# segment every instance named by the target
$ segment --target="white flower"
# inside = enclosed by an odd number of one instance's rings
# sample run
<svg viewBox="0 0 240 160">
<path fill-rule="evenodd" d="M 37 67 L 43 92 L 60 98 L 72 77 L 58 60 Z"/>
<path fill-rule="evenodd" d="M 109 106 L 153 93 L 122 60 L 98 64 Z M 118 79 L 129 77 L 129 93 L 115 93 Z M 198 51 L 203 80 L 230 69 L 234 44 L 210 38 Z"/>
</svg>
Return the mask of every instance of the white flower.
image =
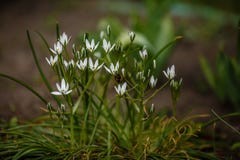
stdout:
<svg viewBox="0 0 240 160">
<path fill-rule="evenodd" d="M 119 63 L 118 61 L 114 67 L 114 64 L 112 63 L 110 64 L 110 68 L 108 68 L 105 66 L 103 67 L 107 70 L 106 71 L 113 75 L 117 74 L 119 67 Z"/>
<path fill-rule="evenodd" d="M 157 77 L 156 80 L 153 75 L 150 77 L 149 85 L 150 83 L 151 88 L 154 88 L 156 86 L 158 79 L 157 81 Z"/>
<path fill-rule="evenodd" d="M 95 46 L 95 43 L 94 39 L 91 40 L 91 44 L 88 40 L 87 38 L 85 43 L 86 45 L 86 47 L 89 51 L 94 52 L 97 48 L 99 44 L 99 41 Z"/>
<path fill-rule="evenodd" d="M 95 62 L 94 64 L 91 58 L 89 58 L 88 63 L 89 67 L 92 71 L 96 71 L 100 69 L 103 65 L 104 64 L 99 65 L 98 58 Z"/>
<path fill-rule="evenodd" d="M 114 43 L 111 47 L 111 45 L 110 40 L 108 43 L 104 38 L 103 40 L 103 48 L 107 54 L 108 53 L 111 52 L 115 45 Z"/>
<path fill-rule="evenodd" d="M 144 50 L 140 50 L 139 53 L 139 54 L 143 61 L 148 55 L 148 53 L 146 49 L 142 49 Z"/>
<path fill-rule="evenodd" d="M 62 53 L 63 49 L 62 45 L 59 41 L 56 43 L 54 43 L 54 49 L 50 48 L 50 49 L 53 53 L 57 55 Z"/>
<path fill-rule="evenodd" d="M 118 84 L 117 87 L 115 85 L 114 87 L 117 93 L 117 94 L 121 96 L 125 94 L 126 90 L 127 84 L 125 81 L 122 85 Z"/>
<path fill-rule="evenodd" d="M 56 95 L 66 95 L 72 92 L 72 90 L 69 90 L 69 84 L 66 82 L 65 81 L 63 78 L 61 81 L 61 85 L 60 87 L 58 83 L 56 83 L 56 88 L 57 86 L 58 91 L 51 92 L 51 94 Z"/>
<path fill-rule="evenodd" d="M 75 62 L 72 60 L 71 59 L 68 63 L 65 59 L 64 62 L 63 62 L 66 68 L 68 68 L 70 66 L 74 67 L 75 66 Z"/>
<path fill-rule="evenodd" d="M 83 59 L 85 60 L 80 60 L 76 63 L 77 67 L 81 70 L 85 70 L 85 69 L 87 65 L 87 58 Z"/>
<path fill-rule="evenodd" d="M 166 77 L 166 78 L 171 79 L 173 79 L 175 76 L 175 66 L 173 65 L 169 68 L 167 68 L 167 71 L 163 71 L 163 72 Z"/>
<path fill-rule="evenodd" d="M 53 56 L 50 56 L 50 59 L 46 58 L 46 60 L 50 66 L 54 66 L 58 59 L 58 56 L 55 56 L 53 59 Z"/>
<path fill-rule="evenodd" d="M 131 41 L 132 43 L 135 38 L 135 33 L 132 31 L 131 31 L 128 33 Z"/>
<path fill-rule="evenodd" d="M 67 45 L 70 40 L 71 37 L 68 37 L 64 31 L 61 36 L 60 34 L 59 41 L 62 45 Z"/>
</svg>

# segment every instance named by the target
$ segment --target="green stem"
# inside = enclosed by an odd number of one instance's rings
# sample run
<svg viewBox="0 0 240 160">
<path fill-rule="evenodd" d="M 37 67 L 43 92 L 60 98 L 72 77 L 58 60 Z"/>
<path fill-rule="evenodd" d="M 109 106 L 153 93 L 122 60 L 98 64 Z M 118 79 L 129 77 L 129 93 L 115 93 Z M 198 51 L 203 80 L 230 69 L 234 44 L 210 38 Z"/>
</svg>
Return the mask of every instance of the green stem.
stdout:
<svg viewBox="0 0 240 160">
<path fill-rule="evenodd" d="M 134 110 L 133 106 L 130 106 L 130 104 L 127 98 L 125 98 L 125 100 L 127 108 L 127 113 L 130 121 L 130 125 L 132 134 L 132 137 L 135 137 L 135 129 L 134 131 L 135 122 L 133 117 L 134 115 L 133 110 Z"/>
<path fill-rule="evenodd" d="M 240 135 L 240 131 L 239 131 L 234 127 L 227 122 L 222 118 L 213 110 L 211 110 L 214 115 L 226 125 L 231 129 L 234 131 L 239 135 Z"/>
<path fill-rule="evenodd" d="M 164 88 L 166 87 L 169 82 L 169 79 L 167 82 L 163 84 L 160 88 L 156 89 L 154 93 L 145 100 L 143 101 L 143 105 L 147 105 L 145 104 L 152 99 L 157 93 L 158 95 L 158 91 L 159 92 Z"/>
<path fill-rule="evenodd" d="M 174 98 L 173 100 L 173 116 L 176 117 L 176 106 L 177 102 Z"/>
<path fill-rule="evenodd" d="M 70 133 L 71 145 L 72 149 L 73 149 L 75 142 L 74 126 L 74 120 L 73 107 L 73 103 L 70 95 L 68 95 L 64 96 L 64 97 L 70 109 Z"/>
<path fill-rule="evenodd" d="M 70 107 L 70 126 L 71 140 L 71 146 L 73 149 L 75 141 L 74 130 L 74 118 L 73 111 L 73 107 Z"/>
</svg>

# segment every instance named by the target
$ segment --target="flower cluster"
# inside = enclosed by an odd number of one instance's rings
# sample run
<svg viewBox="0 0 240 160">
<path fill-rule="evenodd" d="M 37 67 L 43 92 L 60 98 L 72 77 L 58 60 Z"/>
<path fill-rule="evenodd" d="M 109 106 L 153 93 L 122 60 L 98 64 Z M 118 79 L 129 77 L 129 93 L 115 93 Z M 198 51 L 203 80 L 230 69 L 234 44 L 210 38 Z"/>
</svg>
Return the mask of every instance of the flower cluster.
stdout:
<svg viewBox="0 0 240 160">
<path fill-rule="evenodd" d="M 156 68 L 156 60 L 149 57 L 152 57 L 145 46 L 138 49 L 135 57 L 131 58 L 124 52 L 121 54 L 116 54 L 123 50 L 122 49 L 121 43 L 112 43 L 110 40 L 111 30 L 110 26 L 107 26 L 106 32 L 101 30 L 99 40 L 93 39 L 95 38 L 89 39 L 87 35 L 84 37 L 82 45 L 76 47 L 75 43 L 72 46 L 72 54 L 70 55 L 67 50 L 67 46 L 71 39 L 66 33 L 62 33 L 59 37 L 56 43 L 54 43 L 53 48 L 49 48 L 51 54 L 50 58 L 46 58 L 47 63 L 49 64 L 58 75 L 61 81 L 61 85 L 56 83 L 57 90 L 50 93 L 56 95 L 67 95 L 71 93 L 80 86 L 86 85 L 90 75 L 94 75 L 98 71 L 102 73 L 102 68 L 111 76 L 115 77 L 116 83 L 114 87 L 116 92 L 119 96 L 123 96 L 127 91 L 127 85 L 129 90 L 142 88 L 144 94 L 144 90 L 149 86 L 153 88 L 157 85 L 158 79 L 154 71 Z M 173 64 L 172 66 L 165 71 L 162 71 L 168 80 L 173 80 L 175 76 L 175 68 Z M 132 30 L 129 34 L 130 43 L 133 43 L 136 35 Z M 146 61 L 152 61 L 151 65 L 147 65 Z M 176 86 L 176 83 L 172 82 L 171 83 L 172 86 Z"/>
</svg>

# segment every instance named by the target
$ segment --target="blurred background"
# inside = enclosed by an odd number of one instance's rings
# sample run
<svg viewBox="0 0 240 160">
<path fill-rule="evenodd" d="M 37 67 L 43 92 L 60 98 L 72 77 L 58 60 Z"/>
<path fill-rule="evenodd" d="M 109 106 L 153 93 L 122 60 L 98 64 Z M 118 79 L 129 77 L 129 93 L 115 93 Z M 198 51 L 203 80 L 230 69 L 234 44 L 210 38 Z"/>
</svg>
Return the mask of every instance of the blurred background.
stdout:
<svg viewBox="0 0 240 160">
<path fill-rule="evenodd" d="M 238 32 L 238 23 L 240 8 L 239 0 L 232 0 L 226 1 L 220 0 L 216 1 L 198 0 L 193 1 L 181 0 L 102 0 L 43 0 L 39 1 L 23 0 L 4 0 L 0 6 L 0 73 L 4 73 L 15 77 L 25 82 L 50 99 L 48 92 L 42 81 L 32 57 L 26 34 L 26 29 L 30 30 L 40 63 L 43 67 L 46 74 L 50 77 L 51 73 L 45 58 L 49 53 L 35 31 L 41 32 L 52 46 L 56 39 L 55 32 L 55 26 L 57 21 L 59 23 L 61 32 L 65 32 L 72 37 L 71 41 L 77 41 L 82 33 L 87 32 L 95 32 L 100 30 L 108 24 L 112 25 L 113 35 L 116 39 L 121 38 L 123 32 L 127 30 L 133 30 L 144 40 L 152 52 L 155 52 L 172 40 L 177 36 L 184 37 L 176 43 L 171 49 L 166 50 L 159 61 L 159 72 L 160 78 L 163 77 L 162 70 L 170 65 L 174 64 L 176 68 L 177 76 L 183 78 L 183 83 L 181 95 L 177 105 L 178 115 L 182 116 L 200 113 L 211 114 L 211 109 L 213 109 L 218 113 L 223 114 L 240 111 L 240 79 L 235 77 L 240 77 L 239 61 L 237 59 L 240 50 L 237 46 Z M 46 108 L 37 98 L 24 88 L 8 80 L 0 78 L 0 119 L 5 119 L 9 120 L 12 116 L 21 119 L 30 119 L 43 113 L 41 107 Z M 171 106 L 171 94 L 168 88 L 154 99 L 157 107 L 166 107 Z M 224 68 L 230 68 L 230 70 L 224 70 Z"/>
</svg>

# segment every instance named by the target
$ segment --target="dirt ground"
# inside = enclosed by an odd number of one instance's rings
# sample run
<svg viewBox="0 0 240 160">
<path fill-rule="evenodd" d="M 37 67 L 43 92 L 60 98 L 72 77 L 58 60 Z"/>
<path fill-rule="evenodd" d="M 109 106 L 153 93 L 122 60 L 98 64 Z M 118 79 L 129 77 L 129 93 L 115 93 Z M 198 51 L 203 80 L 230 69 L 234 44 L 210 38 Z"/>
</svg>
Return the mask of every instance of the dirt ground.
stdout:
<svg viewBox="0 0 240 160">
<path fill-rule="evenodd" d="M 63 31 L 72 36 L 72 41 L 80 31 L 91 31 L 95 30 L 100 19 L 113 14 L 104 11 L 103 6 L 99 5 L 99 1 L 81 1 L 81 3 L 58 3 L 58 1 L 52 1 L 50 4 L 47 0 L 37 1 L 21 1 L 13 0 L 0 5 L 0 73 L 5 73 L 13 76 L 29 84 L 43 95 L 49 98 L 48 93 L 41 80 L 38 72 L 33 60 L 27 40 L 26 29 L 31 31 L 34 43 L 37 48 L 37 52 L 44 70 L 50 75 L 47 64 L 44 57 L 47 55 L 40 40 L 34 31 L 40 31 L 52 45 L 55 40 L 55 22 L 58 21 Z M 175 64 L 177 75 L 183 78 L 183 84 L 181 96 L 177 106 L 179 115 L 190 115 L 198 113 L 202 113 L 211 114 L 211 108 L 221 114 L 230 112 L 227 106 L 223 106 L 214 96 L 210 91 L 201 92 L 201 88 L 204 80 L 198 61 L 199 56 L 202 54 L 208 57 L 212 61 L 218 49 L 218 36 L 214 39 L 209 39 L 192 41 L 185 39 L 178 43 L 170 60 L 168 65 Z M 14 115 L 21 119 L 31 119 L 43 113 L 39 107 L 46 107 L 35 96 L 24 88 L 8 80 L 0 78 L 0 118 L 8 119 Z M 165 90 L 153 100 L 160 106 L 171 106 L 170 90 Z M 235 34 L 234 29 L 229 29 L 227 35 L 222 31 L 219 32 L 220 36 L 231 40 L 235 39 Z M 226 42 L 226 50 L 230 51 L 234 51 L 234 43 Z M 123 20 L 128 17 L 118 17 Z"/>
</svg>

